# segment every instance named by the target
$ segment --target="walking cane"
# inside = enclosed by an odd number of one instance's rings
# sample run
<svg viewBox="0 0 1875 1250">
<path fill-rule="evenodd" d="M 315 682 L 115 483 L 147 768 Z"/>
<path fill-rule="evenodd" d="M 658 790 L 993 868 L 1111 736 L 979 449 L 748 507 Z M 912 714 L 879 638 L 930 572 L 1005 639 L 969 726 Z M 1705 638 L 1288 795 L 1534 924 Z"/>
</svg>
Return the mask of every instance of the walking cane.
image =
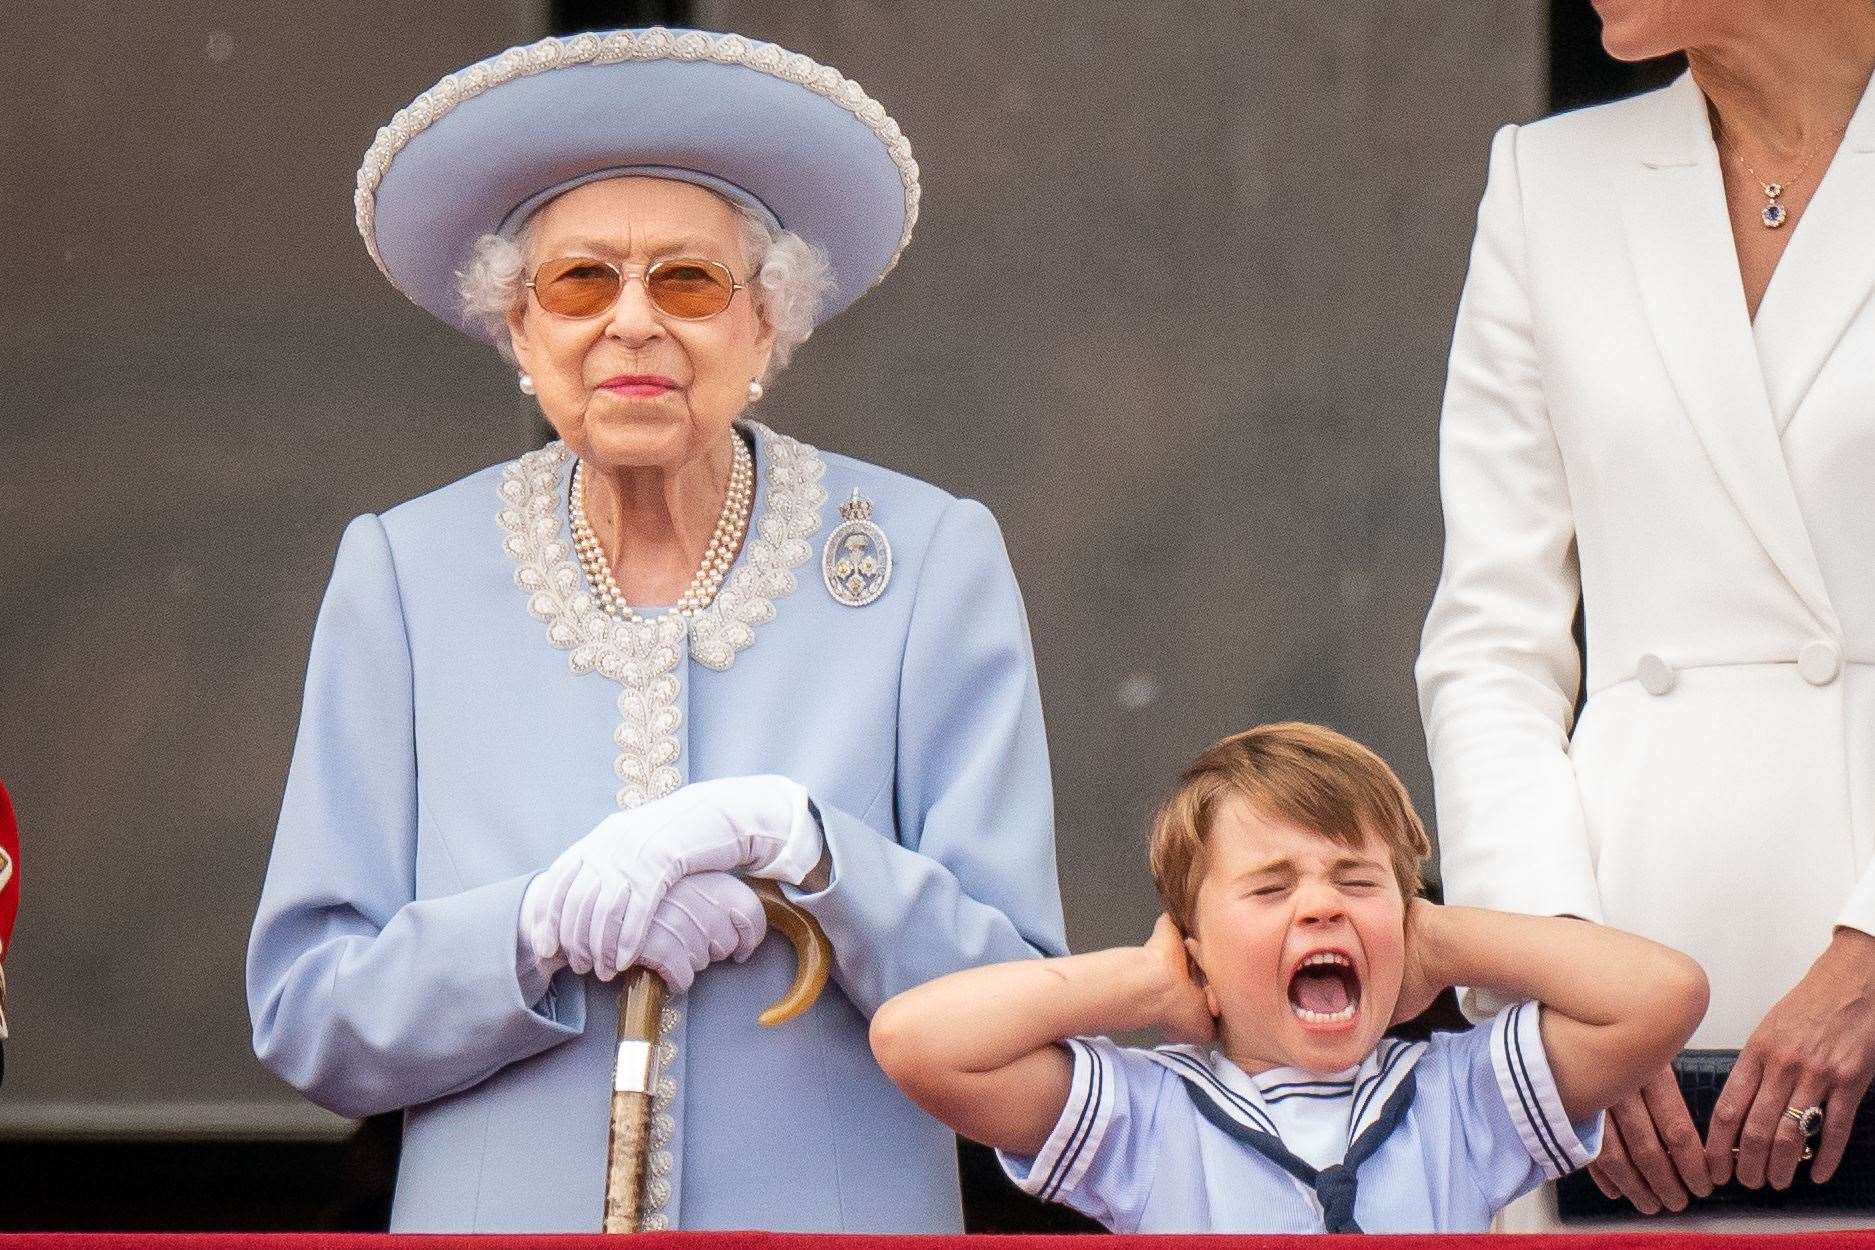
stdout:
<svg viewBox="0 0 1875 1250">
<path fill-rule="evenodd" d="M 664 982 L 651 970 L 636 966 L 628 971 L 626 986 L 620 998 L 617 1057 L 611 1115 L 604 1225 L 604 1233 L 627 1233 L 641 1231 L 650 1116 L 656 1078 L 655 1056 L 665 992 Z M 822 993 L 831 965 L 831 946 L 812 914 L 784 897 L 773 881 L 750 881 L 763 906 L 770 928 L 781 932 L 796 950 L 797 964 L 795 979 L 783 997 L 757 1017 L 764 1027 L 776 1026 L 805 1012 Z"/>
</svg>

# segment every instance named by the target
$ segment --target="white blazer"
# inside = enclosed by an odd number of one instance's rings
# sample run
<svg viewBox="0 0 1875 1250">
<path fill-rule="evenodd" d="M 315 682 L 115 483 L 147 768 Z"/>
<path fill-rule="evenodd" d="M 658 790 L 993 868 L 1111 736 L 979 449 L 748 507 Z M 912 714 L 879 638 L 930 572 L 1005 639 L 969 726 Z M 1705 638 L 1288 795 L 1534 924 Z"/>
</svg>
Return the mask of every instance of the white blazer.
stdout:
<svg viewBox="0 0 1875 1250">
<path fill-rule="evenodd" d="M 1445 567 L 1425 628 L 1416 675 L 1435 777 L 1443 879 L 1450 902 L 1599 918 L 1691 952 L 1712 978 L 1712 1008 L 1692 1044 L 1737 1047 L 1828 943 L 1834 923 L 1875 932 L 1875 426 L 1875 93 L 1867 91 L 1751 322 L 1747 313 L 1704 96 L 1686 75 L 1663 91 L 1498 132 L 1454 342 L 1441 428 L 1441 481 L 1446 527 Z M 1582 675 L 1570 627 L 1579 596 L 1587 619 L 1586 711 L 1571 725 Z"/>
</svg>

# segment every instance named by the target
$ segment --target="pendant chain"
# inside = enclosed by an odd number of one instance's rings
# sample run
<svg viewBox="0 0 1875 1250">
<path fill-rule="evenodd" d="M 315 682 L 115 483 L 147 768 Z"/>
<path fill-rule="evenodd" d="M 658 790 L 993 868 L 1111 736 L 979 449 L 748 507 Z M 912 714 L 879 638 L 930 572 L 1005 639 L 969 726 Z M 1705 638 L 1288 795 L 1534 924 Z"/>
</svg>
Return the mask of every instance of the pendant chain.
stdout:
<svg viewBox="0 0 1875 1250">
<path fill-rule="evenodd" d="M 1796 174 L 1783 181 L 1768 180 L 1752 166 L 1734 140 L 1725 135 L 1722 129 L 1722 141 L 1729 150 L 1735 162 L 1760 185 L 1767 202 L 1758 215 L 1765 229 L 1778 229 L 1788 220 L 1789 212 L 1780 199 L 1790 187 L 1798 184 L 1807 173 L 1816 154 L 1821 149 L 1823 136 L 1819 136 L 1806 148 Z"/>
</svg>

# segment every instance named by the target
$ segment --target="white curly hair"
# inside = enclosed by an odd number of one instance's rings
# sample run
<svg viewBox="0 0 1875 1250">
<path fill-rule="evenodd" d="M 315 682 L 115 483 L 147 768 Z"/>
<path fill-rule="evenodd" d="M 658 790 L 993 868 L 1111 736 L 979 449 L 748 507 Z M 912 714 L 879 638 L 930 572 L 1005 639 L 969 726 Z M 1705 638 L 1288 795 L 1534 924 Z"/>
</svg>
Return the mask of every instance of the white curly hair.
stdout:
<svg viewBox="0 0 1875 1250">
<path fill-rule="evenodd" d="M 774 332 L 773 352 L 761 382 L 768 385 L 787 367 L 795 350 L 811 336 L 822 304 L 835 287 L 826 254 L 791 231 L 773 229 L 760 215 L 743 205 L 728 201 L 739 216 L 743 254 L 751 263 L 747 289 L 754 295 L 757 314 Z M 471 320 L 488 334 L 505 360 L 515 363 L 508 331 L 508 315 L 524 295 L 534 225 L 531 219 L 512 238 L 489 233 L 478 239 L 467 267 L 457 274 L 459 295 Z"/>
</svg>

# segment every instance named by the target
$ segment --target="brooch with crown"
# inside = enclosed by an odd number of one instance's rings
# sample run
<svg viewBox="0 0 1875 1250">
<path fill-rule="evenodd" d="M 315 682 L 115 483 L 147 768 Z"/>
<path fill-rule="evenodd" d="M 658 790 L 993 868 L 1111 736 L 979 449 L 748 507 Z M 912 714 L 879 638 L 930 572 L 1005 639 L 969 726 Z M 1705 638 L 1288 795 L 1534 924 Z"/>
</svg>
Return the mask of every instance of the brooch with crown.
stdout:
<svg viewBox="0 0 1875 1250">
<path fill-rule="evenodd" d="M 839 506 L 843 521 L 830 534 L 823 549 L 823 579 L 834 600 L 850 607 L 864 607 L 883 595 L 891 576 L 892 558 L 891 546 L 885 534 L 872 519 L 874 504 L 855 488 L 847 501 Z"/>
</svg>

